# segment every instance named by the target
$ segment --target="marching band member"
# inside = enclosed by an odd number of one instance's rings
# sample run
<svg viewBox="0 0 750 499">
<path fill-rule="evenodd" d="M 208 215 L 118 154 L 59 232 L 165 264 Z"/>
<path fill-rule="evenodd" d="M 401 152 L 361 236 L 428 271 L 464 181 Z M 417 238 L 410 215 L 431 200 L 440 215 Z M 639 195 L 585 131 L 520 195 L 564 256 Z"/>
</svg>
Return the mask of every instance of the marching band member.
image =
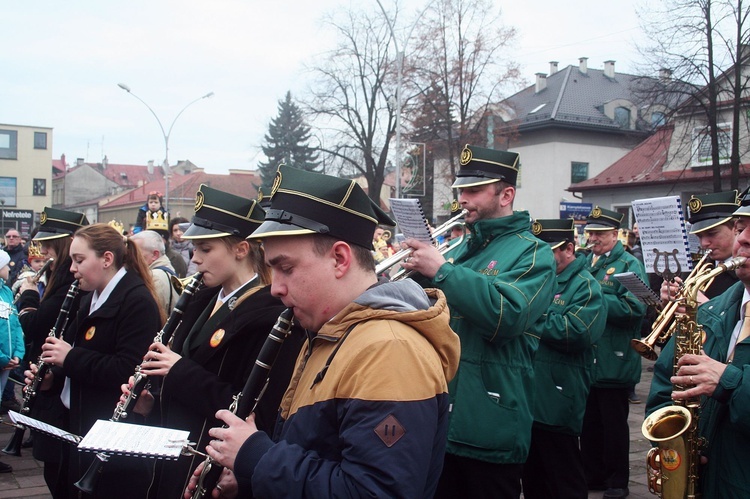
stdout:
<svg viewBox="0 0 750 499">
<path fill-rule="evenodd" d="M 41 298 L 37 285 L 29 278 L 24 280 L 19 290 L 20 294 L 18 301 L 19 319 L 27 339 L 31 344 L 31 353 L 27 356 L 34 364 L 39 357 L 44 342 L 54 325 L 63 302 L 74 277 L 70 270 L 72 262 L 69 252 L 73 234 L 78 229 L 89 224 L 85 215 L 77 213 L 45 207 L 40 218 L 40 229 L 32 240 L 40 244 L 42 256 L 54 259 L 47 272 L 45 294 Z M 33 438 L 33 458 L 44 462 L 44 478 L 52 496 L 57 499 L 67 497 L 67 469 L 60 466 L 68 462 L 67 454 L 70 448 L 61 441 L 36 431 Z M 67 410 L 60 399 L 64 376 L 56 367 L 57 374 L 50 373 L 35 397 L 30 416 L 60 428 L 67 428 Z M 75 319 L 82 293 L 78 293 L 68 317 L 71 322 Z M 33 374 L 28 370 L 25 376 L 33 378 Z"/>
<path fill-rule="evenodd" d="M 139 364 L 154 335 L 160 329 L 161 318 L 149 272 L 136 246 L 110 225 L 95 224 L 77 229 L 70 246 L 71 271 L 79 281 L 81 289 L 90 293 L 82 299 L 76 318 L 68 327 L 63 339 L 48 337 L 42 347 L 42 361 L 59 368 L 64 380 L 61 396 L 62 402 L 69 410 L 69 430 L 76 435 L 85 435 L 97 419 L 107 419 L 111 417 L 119 396 L 121 383 L 131 375 L 135 366 Z M 97 497 L 133 499 L 144 496 L 147 484 L 149 460 L 134 460 L 114 455 L 98 480 Z M 70 455 L 68 488 L 71 498 L 78 495 L 73 485 L 86 471 L 94 458 L 93 454 L 80 452 L 72 446 Z"/>
<path fill-rule="evenodd" d="M 230 406 L 233 396 L 241 391 L 268 334 L 284 307 L 280 300 L 271 295 L 270 272 L 264 261 L 262 248 L 258 242 L 245 240 L 263 221 L 264 212 L 257 202 L 201 185 L 196 197 L 196 214 L 182 238 L 193 242 L 193 260 L 202 274 L 205 287 L 197 292 L 184 314 L 181 325 L 175 332 L 172 348 L 160 343 L 152 344 L 144 358 L 142 372 L 149 376 L 163 376 L 161 395 L 157 413 L 153 417 L 161 426 L 191 431 L 189 438 L 201 451 L 208 443 L 208 429 L 219 424 L 214 413 Z M 285 342 L 273 369 L 268 388 L 256 411 L 256 422 L 266 431 L 272 432 L 281 398 L 288 384 L 297 355 L 305 337 L 298 329 Z M 149 494 L 153 498 L 181 497 L 192 471 L 202 459 L 194 457 L 162 462 Z M 150 412 L 154 399 L 145 389 L 135 408 L 144 414 Z M 128 386 L 123 386 L 124 397 L 128 392 Z"/>
<path fill-rule="evenodd" d="M 555 261 L 550 247 L 531 234 L 529 212 L 513 210 L 519 155 L 515 153 L 466 145 L 461 154 L 460 169 L 453 187 L 459 189 L 459 202 L 466 211 L 467 239 L 447 261 L 434 246 L 411 239 L 405 242 L 415 250 L 403 265 L 408 270 L 415 270 L 429 280 L 429 284 L 444 291 L 451 313 L 451 325 L 461 338 L 461 361 L 458 373 L 449 386 L 452 408 L 444 467 L 437 493 L 437 498 L 470 497 L 519 497 L 521 492 L 521 471 L 529 450 L 532 424 L 533 360 L 537 342 L 526 332 L 551 305 L 555 286 Z"/>
<path fill-rule="evenodd" d="M 590 386 L 594 361 L 594 344 L 602 334 L 606 319 L 601 287 L 587 269 L 586 256 L 576 253 L 574 220 L 536 220 L 532 226 L 532 233 L 549 244 L 553 251 L 557 267 L 557 283 L 553 302 L 549 309 L 529 331 L 539 336 L 539 345 L 534 360 L 534 419 L 529 455 L 523 469 L 523 493 L 525 499 L 539 499 L 553 497 L 587 499 L 588 492 L 578 440 L 580 434 Z"/>
<path fill-rule="evenodd" d="M 601 286 L 607 318 L 604 332 L 596 344 L 596 359 L 592 386 L 588 397 L 581 436 L 581 450 L 589 490 L 605 490 L 603 498 L 619 498 L 628 496 L 629 464 L 629 433 L 628 420 L 629 404 L 628 397 L 631 387 L 639 382 L 641 370 L 640 356 L 630 345 L 631 339 L 640 338 L 641 324 L 647 307 L 614 278 L 615 273 L 632 272 L 645 282 L 647 278 L 642 264 L 632 255 L 626 251 L 618 238 L 618 231 L 625 215 L 596 206 L 588 216 L 586 228 L 592 253 L 587 256 L 588 269 Z"/>
</svg>

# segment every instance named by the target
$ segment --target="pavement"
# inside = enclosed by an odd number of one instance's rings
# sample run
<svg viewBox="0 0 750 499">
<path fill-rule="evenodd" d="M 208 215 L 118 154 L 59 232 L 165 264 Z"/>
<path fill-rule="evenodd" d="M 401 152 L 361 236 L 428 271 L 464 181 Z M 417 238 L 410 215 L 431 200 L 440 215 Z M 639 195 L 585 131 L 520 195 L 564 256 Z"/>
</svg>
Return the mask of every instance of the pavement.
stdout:
<svg viewBox="0 0 750 499">
<path fill-rule="evenodd" d="M 630 499 L 651 499 L 656 497 L 649 492 L 646 483 L 646 473 L 645 460 L 650 444 L 641 434 L 641 426 L 644 416 L 646 400 L 651 382 L 652 373 L 646 369 L 654 363 L 644 359 L 642 363 L 642 375 L 641 382 L 636 386 L 636 391 L 642 402 L 638 404 L 631 404 L 629 416 L 630 438 L 630 481 L 629 485 Z M 0 474 L 0 499 L 15 498 L 38 499 L 48 499 L 52 497 L 49 493 L 43 478 L 43 464 L 31 457 L 31 449 L 23 449 L 21 457 L 10 456 L 0 453 L 0 461 L 10 464 L 13 468 L 13 472 Z M 0 446 L 4 447 L 9 440 L 14 429 L 4 424 L 0 426 Z M 598 499 L 602 497 L 603 492 L 589 492 L 588 499 Z M 7 416 L 2 417 L 7 421 Z"/>
</svg>

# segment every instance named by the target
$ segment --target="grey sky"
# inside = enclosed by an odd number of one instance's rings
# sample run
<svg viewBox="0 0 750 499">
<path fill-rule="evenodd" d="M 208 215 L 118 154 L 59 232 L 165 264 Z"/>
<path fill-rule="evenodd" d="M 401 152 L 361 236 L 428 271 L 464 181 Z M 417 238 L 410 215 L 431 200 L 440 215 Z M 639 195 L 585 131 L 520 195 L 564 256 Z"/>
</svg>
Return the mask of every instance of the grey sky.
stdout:
<svg viewBox="0 0 750 499">
<path fill-rule="evenodd" d="M 53 158 L 65 153 L 69 163 L 79 156 L 96 163 L 106 154 L 111 163 L 144 164 L 148 160 L 163 161 L 164 141 L 155 119 L 141 103 L 116 86 L 121 81 L 150 105 L 167 129 L 178 112 L 190 101 L 213 90 L 216 96 L 193 104 L 178 120 L 170 137 L 170 163 L 186 158 L 216 174 L 231 168 L 255 168 L 267 124 L 276 114 L 277 101 L 290 89 L 295 96 L 305 89 L 304 63 L 333 44 L 320 18 L 327 9 L 350 4 L 348 0 L 211 0 L 132 0 L 125 2 L 90 0 L 16 2 L 0 1 L 3 23 L 0 38 L 0 123 L 53 127 Z M 504 0 L 496 3 L 503 8 L 505 23 L 519 29 L 517 56 L 527 82 L 532 83 L 535 72 L 548 72 L 548 60 L 558 60 L 561 68 L 578 62 L 578 57 L 589 57 L 589 67 L 602 68 L 604 60 L 615 59 L 617 71 L 633 72 L 637 57 L 632 41 L 640 32 L 631 0 L 596 2 L 589 0 L 510 2 Z M 404 21 L 424 5 L 424 1 L 402 1 Z"/>
</svg>

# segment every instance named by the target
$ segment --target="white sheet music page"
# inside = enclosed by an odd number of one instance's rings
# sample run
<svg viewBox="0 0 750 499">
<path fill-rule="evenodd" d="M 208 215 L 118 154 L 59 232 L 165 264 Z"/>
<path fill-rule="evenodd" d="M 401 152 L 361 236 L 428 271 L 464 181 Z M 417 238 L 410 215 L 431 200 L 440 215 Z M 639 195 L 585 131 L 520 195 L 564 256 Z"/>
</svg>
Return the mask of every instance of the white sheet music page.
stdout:
<svg viewBox="0 0 750 499">
<path fill-rule="evenodd" d="M 664 197 L 636 200 L 632 202 L 632 208 L 638 225 L 646 273 L 655 273 L 654 265 L 656 261 L 656 269 L 661 273 L 668 267 L 669 271 L 676 273 L 678 262 L 681 273 L 691 271 L 692 265 L 684 216 L 679 195 Z"/>
<path fill-rule="evenodd" d="M 429 226 L 419 199 L 413 198 L 390 198 L 391 209 L 399 227 L 406 239 L 413 238 L 431 244 L 434 242 L 430 231 Z"/>
<path fill-rule="evenodd" d="M 38 431 L 40 431 L 48 435 L 74 444 L 78 442 L 81 437 L 70 433 L 41 421 L 32 418 L 13 411 L 9 411 L 8 414 L 13 423 L 20 424 Z"/>
<path fill-rule="evenodd" d="M 181 430 L 102 420 L 98 420 L 77 447 L 81 450 L 97 452 L 102 452 L 133 456 L 153 457 L 165 459 L 177 459 L 180 455 L 183 445 L 187 443 L 189 432 Z"/>
</svg>

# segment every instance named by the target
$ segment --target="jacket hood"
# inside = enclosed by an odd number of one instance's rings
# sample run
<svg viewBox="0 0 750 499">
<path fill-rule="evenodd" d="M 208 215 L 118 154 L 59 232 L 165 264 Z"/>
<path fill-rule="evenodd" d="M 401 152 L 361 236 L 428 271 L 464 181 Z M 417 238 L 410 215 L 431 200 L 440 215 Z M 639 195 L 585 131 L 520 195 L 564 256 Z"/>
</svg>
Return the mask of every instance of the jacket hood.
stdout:
<svg viewBox="0 0 750 499">
<path fill-rule="evenodd" d="M 330 321 L 331 326 L 341 319 L 345 319 L 341 324 L 345 329 L 351 323 L 372 320 L 393 320 L 401 322 L 411 327 L 428 340 L 440 358 L 447 382 L 451 380 L 457 371 L 460 357 L 460 341 L 458 336 L 450 327 L 450 314 L 444 294 L 438 289 L 423 289 L 411 279 L 405 279 L 401 281 L 383 283 L 369 288 Z M 321 329 L 321 334 L 325 334 L 326 326 Z"/>
</svg>

